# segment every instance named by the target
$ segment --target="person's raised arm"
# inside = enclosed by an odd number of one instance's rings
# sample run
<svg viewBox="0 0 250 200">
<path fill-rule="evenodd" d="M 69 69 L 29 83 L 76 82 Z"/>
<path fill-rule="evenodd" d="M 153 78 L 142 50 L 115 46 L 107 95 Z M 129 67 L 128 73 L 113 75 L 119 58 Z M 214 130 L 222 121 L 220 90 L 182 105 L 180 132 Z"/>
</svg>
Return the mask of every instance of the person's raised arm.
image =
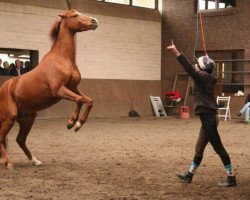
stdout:
<svg viewBox="0 0 250 200">
<path fill-rule="evenodd" d="M 177 58 L 177 59 L 182 66 L 185 70 L 194 80 L 195 81 L 201 83 L 203 80 L 203 78 L 202 78 L 200 73 L 196 70 L 194 69 L 192 65 L 189 61 L 183 54 L 179 52 L 174 44 L 173 39 L 171 42 L 171 45 L 167 47 L 167 51 L 168 50 L 174 54 Z"/>
<path fill-rule="evenodd" d="M 174 55 L 176 55 L 177 58 L 180 54 L 180 53 L 177 49 L 173 42 L 173 39 L 171 42 L 171 45 L 166 48 L 171 51 Z"/>
</svg>

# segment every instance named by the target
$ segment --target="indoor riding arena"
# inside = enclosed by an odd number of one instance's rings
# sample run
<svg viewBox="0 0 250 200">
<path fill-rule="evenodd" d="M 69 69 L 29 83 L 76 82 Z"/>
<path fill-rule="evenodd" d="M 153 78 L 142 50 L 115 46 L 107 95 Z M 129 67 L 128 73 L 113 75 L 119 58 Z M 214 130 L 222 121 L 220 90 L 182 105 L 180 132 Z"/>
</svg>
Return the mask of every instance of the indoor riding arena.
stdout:
<svg viewBox="0 0 250 200">
<path fill-rule="evenodd" d="M 246 0 L 61 0 L 0 0 L 0 178 L 0 200 L 124 200 L 152 200 L 207 199 L 250 200 L 250 195 L 250 15 L 250 2 Z"/>
</svg>

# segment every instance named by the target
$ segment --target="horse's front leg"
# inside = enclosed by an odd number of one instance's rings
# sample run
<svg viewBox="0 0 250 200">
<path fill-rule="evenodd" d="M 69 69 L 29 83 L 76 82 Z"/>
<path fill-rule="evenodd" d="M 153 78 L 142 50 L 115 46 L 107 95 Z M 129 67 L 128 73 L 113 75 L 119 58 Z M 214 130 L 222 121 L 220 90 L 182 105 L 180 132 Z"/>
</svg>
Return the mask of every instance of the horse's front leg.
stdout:
<svg viewBox="0 0 250 200">
<path fill-rule="evenodd" d="M 81 93 L 77 91 L 77 93 L 74 92 L 68 89 L 67 87 L 63 86 L 54 94 L 54 96 L 65 99 L 69 100 L 74 101 L 77 103 L 77 107 L 74 113 L 70 119 L 69 121 L 68 128 L 70 123 L 70 127 L 78 118 L 81 108 L 84 102 L 87 106 L 87 110 L 89 107 L 89 110 L 86 116 L 87 119 L 87 117 L 89 112 L 93 104 L 91 99 L 87 97 Z M 75 131 L 78 131 L 81 127 L 83 123 L 80 121 L 82 121 L 81 119 L 77 121 L 75 127 Z M 87 111 L 86 109 L 85 113 Z M 86 119 L 85 120 L 86 122 Z"/>
<path fill-rule="evenodd" d="M 77 103 L 77 105 L 76 109 L 68 121 L 67 128 L 70 129 L 74 126 L 79 117 L 80 112 L 83 104 L 84 103 L 81 102 Z"/>
<path fill-rule="evenodd" d="M 74 130 L 77 131 L 81 128 L 81 127 L 86 121 L 89 115 L 91 108 L 92 110 L 93 104 L 93 100 L 87 96 L 80 92 L 80 93 L 83 98 L 84 103 L 86 104 L 86 108 L 83 114 L 77 122 L 76 122 Z"/>
</svg>

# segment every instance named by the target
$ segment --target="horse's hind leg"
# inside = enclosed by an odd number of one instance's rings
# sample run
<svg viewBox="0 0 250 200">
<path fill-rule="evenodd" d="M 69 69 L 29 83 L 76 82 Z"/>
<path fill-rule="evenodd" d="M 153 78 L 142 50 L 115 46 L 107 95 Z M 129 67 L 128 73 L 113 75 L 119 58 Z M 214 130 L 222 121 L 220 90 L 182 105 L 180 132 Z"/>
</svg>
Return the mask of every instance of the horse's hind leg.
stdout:
<svg viewBox="0 0 250 200">
<path fill-rule="evenodd" d="M 13 127 L 14 123 L 14 119 L 10 118 L 7 119 L 3 121 L 1 121 L 0 134 L 0 153 L 3 159 L 5 165 L 7 169 L 11 169 L 13 168 L 13 164 L 11 164 L 7 154 L 7 153 L 6 136 L 12 127 Z"/>
<path fill-rule="evenodd" d="M 37 115 L 35 112 L 34 114 L 27 116 L 24 117 L 26 118 L 19 119 L 17 120 L 19 124 L 20 128 L 19 132 L 16 139 L 17 142 L 24 152 L 30 161 L 37 166 L 43 163 L 41 162 L 34 157 L 31 153 L 26 145 L 26 140 L 29 133 L 34 123 L 34 121 Z"/>
</svg>

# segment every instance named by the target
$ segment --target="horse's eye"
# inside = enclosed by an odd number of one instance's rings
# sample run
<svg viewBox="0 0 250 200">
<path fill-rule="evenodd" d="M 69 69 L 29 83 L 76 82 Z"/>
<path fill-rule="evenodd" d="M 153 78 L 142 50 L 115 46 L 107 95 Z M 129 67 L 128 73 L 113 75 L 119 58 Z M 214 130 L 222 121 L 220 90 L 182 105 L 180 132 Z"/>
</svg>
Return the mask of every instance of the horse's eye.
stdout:
<svg viewBox="0 0 250 200">
<path fill-rule="evenodd" d="M 77 18 L 78 16 L 78 14 L 77 14 L 73 16 L 73 18 Z"/>
</svg>

